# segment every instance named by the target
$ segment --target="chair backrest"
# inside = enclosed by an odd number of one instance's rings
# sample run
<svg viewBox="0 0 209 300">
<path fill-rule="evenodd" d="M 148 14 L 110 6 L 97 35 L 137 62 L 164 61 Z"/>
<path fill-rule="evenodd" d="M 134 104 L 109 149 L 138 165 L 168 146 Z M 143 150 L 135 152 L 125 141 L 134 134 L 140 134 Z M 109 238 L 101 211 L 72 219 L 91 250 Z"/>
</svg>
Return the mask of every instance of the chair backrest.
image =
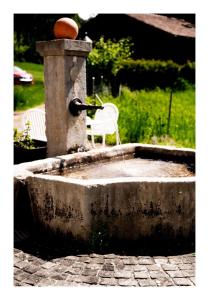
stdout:
<svg viewBox="0 0 209 300">
<path fill-rule="evenodd" d="M 30 123 L 30 135 L 32 139 L 40 140 L 42 141 L 46 141 L 45 126 L 45 111 L 44 111 L 40 109 L 30 109 L 25 112 L 23 116 L 23 125 L 25 129 L 25 124 L 26 124 L 28 120 Z"/>
<path fill-rule="evenodd" d="M 102 110 L 98 109 L 95 114 L 94 121 L 91 126 L 92 133 L 95 134 L 102 134 L 100 135 L 107 134 L 112 134 L 116 132 L 118 127 L 117 121 L 118 121 L 119 112 L 117 107 L 112 103 L 104 103 L 103 105 L 104 109 Z"/>
</svg>

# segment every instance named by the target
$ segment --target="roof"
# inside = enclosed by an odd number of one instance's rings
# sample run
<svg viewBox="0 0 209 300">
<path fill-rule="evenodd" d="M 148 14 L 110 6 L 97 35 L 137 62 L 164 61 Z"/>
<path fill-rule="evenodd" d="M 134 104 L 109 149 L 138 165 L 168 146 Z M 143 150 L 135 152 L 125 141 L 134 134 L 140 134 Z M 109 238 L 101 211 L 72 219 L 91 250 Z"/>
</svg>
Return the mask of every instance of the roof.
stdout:
<svg viewBox="0 0 209 300">
<path fill-rule="evenodd" d="M 137 20 L 169 33 L 177 36 L 181 36 L 195 38 L 195 29 L 194 24 L 188 22 L 182 19 L 178 19 L 161 15 L 155 14 L 129 14 L 127 15 Z"/>
</svg>

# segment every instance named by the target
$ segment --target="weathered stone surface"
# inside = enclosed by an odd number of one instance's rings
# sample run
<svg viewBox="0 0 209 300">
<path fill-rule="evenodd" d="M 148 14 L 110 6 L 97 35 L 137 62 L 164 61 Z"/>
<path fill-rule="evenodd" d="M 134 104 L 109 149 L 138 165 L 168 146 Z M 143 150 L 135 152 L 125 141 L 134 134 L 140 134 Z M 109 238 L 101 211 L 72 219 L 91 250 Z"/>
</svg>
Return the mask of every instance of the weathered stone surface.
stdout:
<svg viewBox="0 0 209 300">
<path fill-rule="evenodd" d="M 179 270 L 178 266 L 173 264 L 162 264 L 161 266 L 163 270 L 168 271 L 175 271 Z"/>
<path fill-rule="evenodd" d="M 171 278 L 157 278 L 156 280 L 157 286 L 162 286 L 160 287 L 167 286 L 174 286 L 174 283 Z"/>
<path fill-rule="evenodd" d="M 168 262 L 168 258 L 166 257 L 161 257 L 157 256 L 159 257 L 154 257 L 154 260 L 156 264 L 166 264 Z"/>
<path fill-rule="evenodd" d="M 94 264 L 103 264 L 105 260 L 103 259 L 105 258 L 99 257 L 95 258 L 94 258 L 90 261 Z"/>
<path fill-rule="evenodd" d="M 27 260 L 25 261 L 20 261 L 16 263 L 16 267 L 20 269 L 25 269 L 23 268 L 28 267 L 28 263 L 29 264 Z"/>
<path fill-rule="evenodd" d="M 51 278 L 45 278 L 41 279 L 38 283 L 37 286 L 54 286 L 56 284 L 56 280 Z"/>
<path fill-rule="evenodd" d="M 87 269 L 96 270 L 100 270 L 102 267 L 102 265 L 100 264 L 88 263 L 90 264 L 86 264 L 85 268 Z"/>
<path fill-rule="evenodd" d="M 58 280 L 62 280 L 66 279 L 68 275 L 67 274 L 65 275 L 61 274 L 57 272 L 54 272 L 50 277 L 51 279 Z"/>
<path fill-rule="evenodd" d="M 44 227 L 48 225 L 51 231 L 60 231 L 68 235 L 79 236 L 86 241 L 89 239 L 93 226 L 92 222 L 102 218 L 103 222 L 108 225 L 108 230 L 112 236 L 112 230 L 115 228 L 113 233 L 118 234 L 120 238 L 129 239 L 135 239 L 140 238 L 141 234 L 149 236 L 154 230 L 152 223 L 161 226 L 162 214 L 169 211 L 169 220 L 173 221 L 165 228 L 175 236 L 180 229 L 184 228 L 185 232 L 181 234 L 187 236 L 193 227 L 194 207 L 194 177 L 184 179 L 180 178 L 177 183 L 174 179 L 166 178 L 161 178 L 155 182 L 150 179 L 137 180 L 129 182 L 129 179 L 116 181 L 115 179 L 102 180 L 98 182 L 87 183 L 83 180 L 72 181 L 68 178 L 60 178 L 60 180 L 50 175 L 40 175 L 39 172 L 44 172 L 69 166 L 111 158 L 118 155 L 134 153 L 137 151 L 148 152 L 154 151 L 167 153 L 169 149 L 154 147 L 146 147 L 138 144 L 114 146 L 114 149 L 108 150 L 107 149 L 91 151 L 87 153 L 78 153 L 71 155 L 63 155 L 62 157 L 44 160 L 33 163 L 23 164 L 22 169 L 37 173 L 30 176 L 26 176 L 27 185 L 29 186 L 30 194 L 33 204 L 34 211 L 39 212 L 36 216 L 38 220 Z M 130 236 L 129 232 L 132 230 L 132 222 L 124 222 L 131 213 L 133 217 L 135 229 Z M 176 207 L 180 201 L 185 208 L 185 212 L 180 215 Z M 155 194 L 157 198 L 162 200 L 155 203 L 146 197 L 150 194 Z M 168 259 L 155 256 L 156 262 L 160 264 Z M 134 199 L 134 207 L 124 199 L 124 195 L 130 199 Z M 110 195 L 114 195 L 114 201 L 97 201 L 97 199 L 110 199 Z M 182 259 L 177 262 L 174 257 L 167 257 L 173 261 L 173 264 L 182 263 Z M 132 264 L 136 264 L 133 260 L 125 260 L 125 263 Z M 176 205 L 172 206 L 173 199 L 177 199 Z M 193 260 L 192 255 L 187 260 L 188 262 Z M 176 154 L 182 151 L 175 150 Z M 142 204 L 140 199 L 145 199 Z M 150 263 L 146 260 L 144 264 Z M 108 209 L 105 208 L 108 203 Z M 181 193 L 177 192 L 181 189 Z"/>
<path fill-rule="evenodd" d="M 173 278 L 174 283 L 179 286 L 189 286 L 193 285 L 191 281 L 187 278 Z"/>
<path fill-rule="evenodd" d="M 168 278 L 168 276 L 165 272 L 161 271 L 150 271 L 150 276 L 152 279 L 161 278 Z"/>
<path fill-rule="evenodd" d="M 97 274 L 98 272 L 98 270 L 96 269 L 84 269 L 82 273 L 83 276 L 92 276 Z"/>
<path fill-rule="evenodd" d="M 100 285 L 115 286 L 116 286 L 118 282 L 117 279 L 113 278 L 101 278 L 99 282 Z"/>
<path fill-rule="evenodd" d="M 140 271 L 138 272 L 134 272 L 134 277 L 137 279 L 142 279 L 149 278 L 150 277 L 148 272 L 144 271 Z"/>
<path fill-rule="evenodd" d="M 138 282 L 141 287 L 143 287 L 156 286 L 157 285 L 155 281 L 151 279 L 139 279 Z"/>
<path fill-rule="evenodd" d="M 42 279 L 38 276 L 34 274 L 31 274 L 29 277 L 25 278 L 22 282 L 26 283 L 33 286 L 33 285 L 37 285 L 41 280 Z"/>
<path fill-rule="evenodd" d="M 138 262 L 137 258 L 134 258 L 130 257 L 129 259 L 125 258 L 127 259 L 123 259 L 123 264 L 126 265 L 134 265 L 138 263 Z"/>
<path fill-rule="evenodd" d="M 153 264 L 153 259 L 149 257 L 150 258 L 139 258 L 138 263 L 141 264 L 145 265 L 149 265 Z"/>
<path fill-rule="evenodd" d="M 190 263 L 194 263 L 195 261 L 195 256 L 193 255 L 189 256 L 184 256 L 183 255 L 182 260 L 184 264 Z"/>
<path fill-rule="evenodd" d="M 134 265 L 133 269 L 135 269 L 133 270 L 137 272 L 138 271 L 147 271 L 148 269 L 146 264 L 146 266 L 144 265 Z"/>
<path fill-rule="evenodd" d="M 61 264 L 58 264 L 52 267 L 53 272 L 57 272 L 62 273 L 69 272 L 67 271 L 71 270 L 71 267 L 65 266 Z"/>
<path fill-rule="evenodd" d="M 124 266 L 123 260 L 119 259 L 117 259 L 115 263 L 113 264 L 115 264 L 115 268 L 118 270 L 122 270 L 125 269 L 125 264 Z"/>
<path fill-rule="evenodd" d="M 157 264 L 153 264 L 151 265 L 146 265 L 147 269 L 151 271 L 162 271 L 162 268 Z"/>
<path fill-rule="evenodd" d="M 44 56 L 44 70 L 45 92 L 46 122 L 47 152 L 49 157 L 66 154 L 71 150 L 86 146 L 86 131 L 85 117 L 86 113 L 83 112 L 80 116 L 75 117 L 69 113 L 68 108 L 70 102 L 74 97 L 81 99 L 82 102 L 85 102 L 86 94 L 86 57 L 91 50 L 91 44 L 85 41 L 60 39 L 62 40 L 57 40 L 37 42 L 37 49 L 40 54 Z"/>
<path fill-rule="evenodd" d="M 130 279 L 120 279 L 118 280 L 118 284 L 121 286 L 138 286 L 138 284 L 137 280 L 130 278 L 132 279 L 128 278 Z"/>
<path fill-rule="evenodd" d="M 42 267 L 42 268 L 47 269 L 49 269 L 57 265 L 54 264 L 56 263 L 49 262 L 47 262 L 43 264 Z"/>
<path fill-rule="evenodd" d="M 83 276 L 83 281 L 82 282 L 90 284 L 97 284 L 98 282 L 98 277 L 94 276 Z"/>
<path fill-rule="evenodd" d="M 194 270 L 195 268 L 196 267 L 192 264 L 186 264 L 188 263 L 184 264 L 179 264 L 178 267 L 180 270 Z"/>
<path fill-rule="evenodd" d="M 46 278 L 50 276 L 51 272 L 49 270 L 40 268 L 39 269 L 37 272 L 33 273 L 37 275 L 37 276 Z"/>
<path fill-rule="evenodd" d="M 186 277 L 195 277 L 195 270 L 182 270 L 182 272 L 185 278 Z"/>
<path fill-rule="evenodd" d="M 28 264 L 24 269 L 25 271 L 31 274 L 33 274 L 40 269 L 39 268 L 39 267 L 35 265 L 31 264 Z"/>
<path fill-rule="evenodd" d="M 114 272 L 112 271 L 105 271 L 101 270 L 103 271 L 99 271 L 98 276 L 102 277 L 103 278 L 107 278 L 114 277 Z"/>
<path fill-rule="evenodd" d="M 26 280 L 25 279 L 30 277 L 31 275 L 28 273 L 23 271 L 15 275 L 15 280 L 20 281 Z"/>
<path fill-rule="evenodd" d="M 82 273 L 81 272 L 83 271 L 83 268 L 78 268 L 70 267 L 67 271 L 67 273 L 74 275 L 78 275 Z"/>
<path fill-rule="evenodd" d="M 114 264 L 112 263 L 105 263 L 102 268 L 102 270 L 109 271 L 114 271 Z"/>
<path fill-rule="evenodd" d="M 117 278 L 129 278 L 133 276 L 133 272 L 129 271 L 116 271 L 114 277 Z"/>
<path fill-rule="evenodd" d="M 182 271 L 166 271 L 168 275 L 172 278 L 181 278 L 185 276 L 183 274 Z"/>
<path fill-rule="evenodd" d="M 56 39 L 58 40 L 44 41 L 40 41 L 36 42 L 36 49 L 39 54 L 43 56 L 64 55 L 68 55 L 87 56 L 88 54 L 92 49 L 92 44 L 88 42 L 80 40 L 60 39 Z"/>
<path fill-rule="evenodd" d="M 183 260 L 183 258 L 182 257 L 172 256 L 173 257 L 168 257 L 169 261 L 169 263 L 176 265 L 174 264 L 178 265 L 176 264 L 182 264 Z"/>
</svg>

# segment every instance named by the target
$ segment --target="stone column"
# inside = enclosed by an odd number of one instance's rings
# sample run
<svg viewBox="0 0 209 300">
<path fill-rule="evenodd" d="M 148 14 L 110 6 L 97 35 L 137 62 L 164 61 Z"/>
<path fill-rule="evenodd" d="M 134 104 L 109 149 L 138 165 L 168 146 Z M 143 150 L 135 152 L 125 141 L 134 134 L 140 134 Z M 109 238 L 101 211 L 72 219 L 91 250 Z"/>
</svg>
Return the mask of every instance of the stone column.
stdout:
<svg viewBox="0 0 209 300">
<path fill-rule="evenodd" d="M 46 122 L 47 150 L 47 156 L 49 157 L 66 154 L 78 149 L 86 146 L 86 126 L 85 122 L 86 116 L 86 112 L 84 111 L 78 116 L 71 115 L 68 109 L 70 101 L 74 98 L 78 98 L 85 102 L 86 94 L 86 58 L 91 50 L 92 48 L 92 44 L 88 42 L 78 40 L 62 39 L 56 40 L 36 42 L 36 48 L 40 55 L 44 57 L 44 74 L 45 96 Z"/>
</svg>

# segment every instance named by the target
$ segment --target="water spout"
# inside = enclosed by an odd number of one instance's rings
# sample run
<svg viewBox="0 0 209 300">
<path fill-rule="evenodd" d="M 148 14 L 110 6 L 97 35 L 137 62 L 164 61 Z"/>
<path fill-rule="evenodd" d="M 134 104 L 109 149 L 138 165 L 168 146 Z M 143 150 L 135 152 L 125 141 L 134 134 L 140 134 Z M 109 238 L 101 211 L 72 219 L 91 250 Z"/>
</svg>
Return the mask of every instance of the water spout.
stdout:
<svg viewBox="0 0 209 300">
<path fill-rule="evenodd" d="M 85 110 L 86 110 L 103 109 L 104 107 L 103 106 L 91 105 L 87 105 L 82 102 L 79 98 L 75 98 L 71 101 L 70 101 L 69 105 L 69 109 L 70 113 L 74 116 L 79 116 L 82 111 Z"/>
</svg>

